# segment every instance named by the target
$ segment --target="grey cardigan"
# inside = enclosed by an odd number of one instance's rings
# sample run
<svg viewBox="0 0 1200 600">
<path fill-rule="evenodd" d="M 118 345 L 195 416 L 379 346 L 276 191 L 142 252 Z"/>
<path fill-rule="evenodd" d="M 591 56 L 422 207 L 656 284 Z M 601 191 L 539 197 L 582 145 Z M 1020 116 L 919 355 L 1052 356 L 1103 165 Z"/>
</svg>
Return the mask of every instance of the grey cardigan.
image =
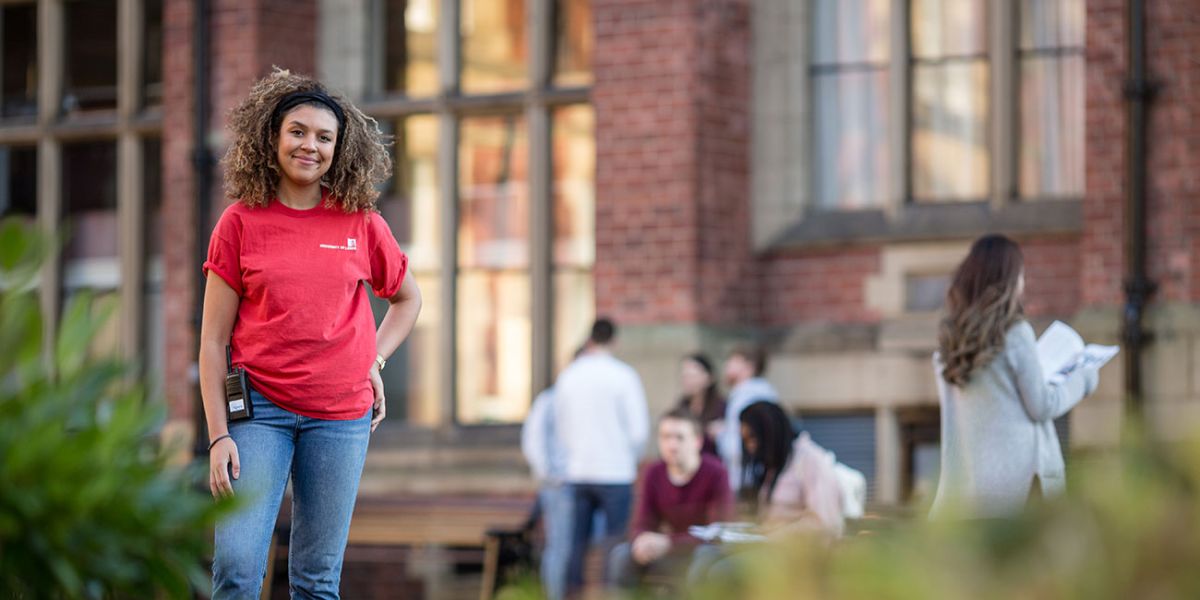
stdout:
<svg viewBox="0 0 1200 600">
<path fill-rule="evenodd" d="M 1096 369 L 1075 369 L 1062 384 L 1046 384 L 1037 354 L 1034 330 L 1028 322 L 1020 321 L 1007 332 L 1003 350 L 990 363 L 973 374 L 966 386 L 949 385 L 942 377 L 940 356 L 935 352 L 933 361 L 941 408 L 941 469 L 938 490 L 931 509 L 931 517 L 952 513 L 967 517 L 1011 516 L 1025 506 L 1035 476 L 1039 479 L 1042 491 L 1047 496 L 1061 493 L 1065 487 L 1065 467 L 1053 420 L 1065 414 L 1096 387 L 1098 376 Z"/>
</svg>

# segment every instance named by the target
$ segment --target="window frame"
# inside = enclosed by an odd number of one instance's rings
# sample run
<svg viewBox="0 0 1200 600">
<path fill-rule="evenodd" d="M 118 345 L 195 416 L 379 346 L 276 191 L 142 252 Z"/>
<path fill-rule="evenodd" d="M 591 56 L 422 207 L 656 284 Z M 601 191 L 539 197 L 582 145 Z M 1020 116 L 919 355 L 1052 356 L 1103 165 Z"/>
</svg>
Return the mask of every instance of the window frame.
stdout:
<svg viewBox="0 0 1200 600">
<path fill-rule="evenodd" d="M 143 291 L 146 268 L 144 219 L 144 139 L 162 137 L 161 108 L 145 108 L 143 99 L 144 17 L 144 0 L 116 0 L 117 109 L 67 117 L 61 110 L 64 70 L 65 0 L 33 0 L 37 8 L 37 58 L 38 70 L 36 119 L 0 119 L 0 145 L 37 147 L 37 223 L 49 235 L 58 235 L 63 218 L 62 175 L 62 145 L 75 142 L 102 141 L 116 145 L 116 178 L 119 281 L 115 290 L 119 297 L 118 324 L 119 355 L 126 360 L 137 361 L 144 347 Z M 47 318 L 42 322 L 45 340 L 56 337 L 64 282 L 61 250 L 58 246 L 42 270 L 39 282 L 40 305 Z"/>
<path fill-rule="evenodd" d="M 755 81 L 754 85 L 756 114 L 753 147 L 753 241 L 756 251 L 765 252 L 785 248 L 971 237 L 998 230 L 1017 235 L 1048 233 L 1077 233 L 1082 227 L 1082 197 L 1048 198 L 1021 198 L 1018 194 L 1018 154 L 1019 34 L 1018 4 L 1002 0 L 984 0 L 989 38 L 986 53 L 989 69 L 989 192 L 987 198 L 976 202 L 918 202 L 914 200 L 911 168 L 913 57 L 911 38 L 911 0 L 891 0 L 891 41 L 889 66 L 891 135 L 887 141 L 892 157 L 890 189 L 883 207 L 842 211 L 816 208 L 813 152 L 815 147 L 812 49 L 804 47 L 810 43 L 813 14 L 809 3 L 789 6 L 789 0 L 768 0 L 755 7 Z M 795 33 L 796 28 L 804 29 L 798 43 L 779 39 Z M 795 123 L 794 127 L 777 127 L 780 113 Z M 771 132 L 772 125 L 787 132 Z M 782 85 L 769 80 L 783 77 Z"/>
<path fill-rule="evenodd" d="M 436 387 L 439 401 L 437 428 L 455 437 L 454 431 L 490 432 L 506 440 L 514 436 L 519 424 L 462 423 L 459 419 L 457 374 L 458 294 L 459 257 L 458 252 L 459 199 L 458 149 L 460 121 L 467 117 L 517 113 L 523 116 L 528 138 L 530 223 L 528 272 L 531 286 L 531 389 L 535 392 L 548 386 L 553 380 L 554 307 L 552 250 L 553 230 L 552 111 L 563 106 L 591 103 L 591 86 L 556 87 L 554 81 L 555 0 L 526 0 L 526 30 L 528 37 L 528 84 L 520 91 L 468 95 L 460 89 L 461 69 L 460 0 L 439 0 L 439 15 L 436 31 L 439 89 L 433 96 L 410 97 L 386 91 L 382 62 L 386 51 L 385 30 L 376 18 L 368 28 L 365 97 L 360 106 L 364 112 L 381 121 L 397 121 L 410 116 L 428 114 L 438 118 L 437 160 L 440 225 L 439 259 L 442 265 L 438 310 L 443 320 L 439 329 L 438 351 L 440 364 Z M 381 16 L 384 0 L 368 0 L 368 15 Z M 404 422 L 405 430 L 429 429 L 425 426 Z"/>
</svg>

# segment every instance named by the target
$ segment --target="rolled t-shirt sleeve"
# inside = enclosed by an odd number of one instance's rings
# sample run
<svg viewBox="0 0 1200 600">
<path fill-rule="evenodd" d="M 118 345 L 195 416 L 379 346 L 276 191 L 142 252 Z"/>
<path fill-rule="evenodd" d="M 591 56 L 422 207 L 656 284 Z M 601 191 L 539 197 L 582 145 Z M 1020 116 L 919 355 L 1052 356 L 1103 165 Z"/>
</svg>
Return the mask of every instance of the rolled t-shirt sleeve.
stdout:
<svg viewBox="0 0 1200 600">
<path fill-rule="evenodd" d="M 215 273 L 233 289 L 239 297 L 243 295 L 240 254 L 240 229 L 228 209 L 219 220 L 212 233 L 206 259 L 202 267 L 202 272 L 206 278 L 209 272 Z"/>
<path fill-rule="evenodd" d="M 383 217 L 377 213 L 371 213 L 369 223 L 370 245 L 369 249 L 370 275 L 370 284 L 375 295 L 381 298 L 390 298 L 398 292 L 406 274 L 408 266 L 408 258 L 402 250 Z"/>
</svg>

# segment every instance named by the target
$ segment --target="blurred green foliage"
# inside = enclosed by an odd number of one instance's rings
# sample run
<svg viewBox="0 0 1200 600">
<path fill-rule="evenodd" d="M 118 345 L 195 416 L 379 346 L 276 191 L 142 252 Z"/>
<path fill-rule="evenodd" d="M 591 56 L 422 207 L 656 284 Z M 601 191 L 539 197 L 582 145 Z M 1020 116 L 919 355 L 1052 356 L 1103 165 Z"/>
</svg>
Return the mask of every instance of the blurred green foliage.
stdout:
<svg viewBox="0 0 1200 600">
<path fill-rule="evenodd" d="M 0 224 L 0 597 L 33 598 L 191 597 L 194 590 L 208 588 L 204 559 L 211 551 L 211 527 L 229 504 L 215 502 L 195 485 L 202 473 L 168 465 L 168 451 L 155 436 L 163 421 L 163 406 L 146 403 L 134 370 L 113 357 L 97 357 L 89 350 L 90 342 L 109 314 L 96 319 L 88 294 L 77 295 L 65 306 L 53 345 L 46 348 L 36 282 L 39 270 L 54 244 L 23 221 L 7 220 Z"/>
<path fill-rule="evenodd" d="M 858 533 L 832 544 L 796 538 L 764 544 L 733 547 L 726 560 L 709 570 L 709 577 L 684 597 L 706 600 L 790 600 L 800 598 L 849 600 L 1012 599 L 1200 599 L 1200 437 L 1169 443 L 1154 443 L 1131 429 L 1121 447 L 1073 458 L 1069 471 L 1069 492 L 1064 496 L 1032 503 L 1024 513 L 1011 519 L 928 521 L 921 510 L 910 518 L 884 520 L 857 524 Z M 505 600 L 532 599 L 539 595 L 527 585 L 505 590 Z M 645 593 L 622 597 L 644 599 Z"/>
</svg>

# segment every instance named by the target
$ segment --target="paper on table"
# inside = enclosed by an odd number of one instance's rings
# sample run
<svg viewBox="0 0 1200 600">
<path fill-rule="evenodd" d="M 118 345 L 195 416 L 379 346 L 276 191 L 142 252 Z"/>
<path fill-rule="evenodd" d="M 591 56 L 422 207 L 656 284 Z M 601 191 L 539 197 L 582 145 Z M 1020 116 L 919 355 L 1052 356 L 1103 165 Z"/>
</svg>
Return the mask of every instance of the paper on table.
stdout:
<svg viewBox="0 0 1200 600">
<path fill-rule="evenodd" d="M 1081 336 L 1071 327 L 1060 321 L 1054 321 L 1038 340 L 1037 351 L 1046 381 L 1052 383 L 1061 383 L 1072 370 L 1081 366 L 1098 369 L 1118 354 L 1119 346 L 1106 346 L 1095 344 L 1085 344 Z"/>
</svg>

